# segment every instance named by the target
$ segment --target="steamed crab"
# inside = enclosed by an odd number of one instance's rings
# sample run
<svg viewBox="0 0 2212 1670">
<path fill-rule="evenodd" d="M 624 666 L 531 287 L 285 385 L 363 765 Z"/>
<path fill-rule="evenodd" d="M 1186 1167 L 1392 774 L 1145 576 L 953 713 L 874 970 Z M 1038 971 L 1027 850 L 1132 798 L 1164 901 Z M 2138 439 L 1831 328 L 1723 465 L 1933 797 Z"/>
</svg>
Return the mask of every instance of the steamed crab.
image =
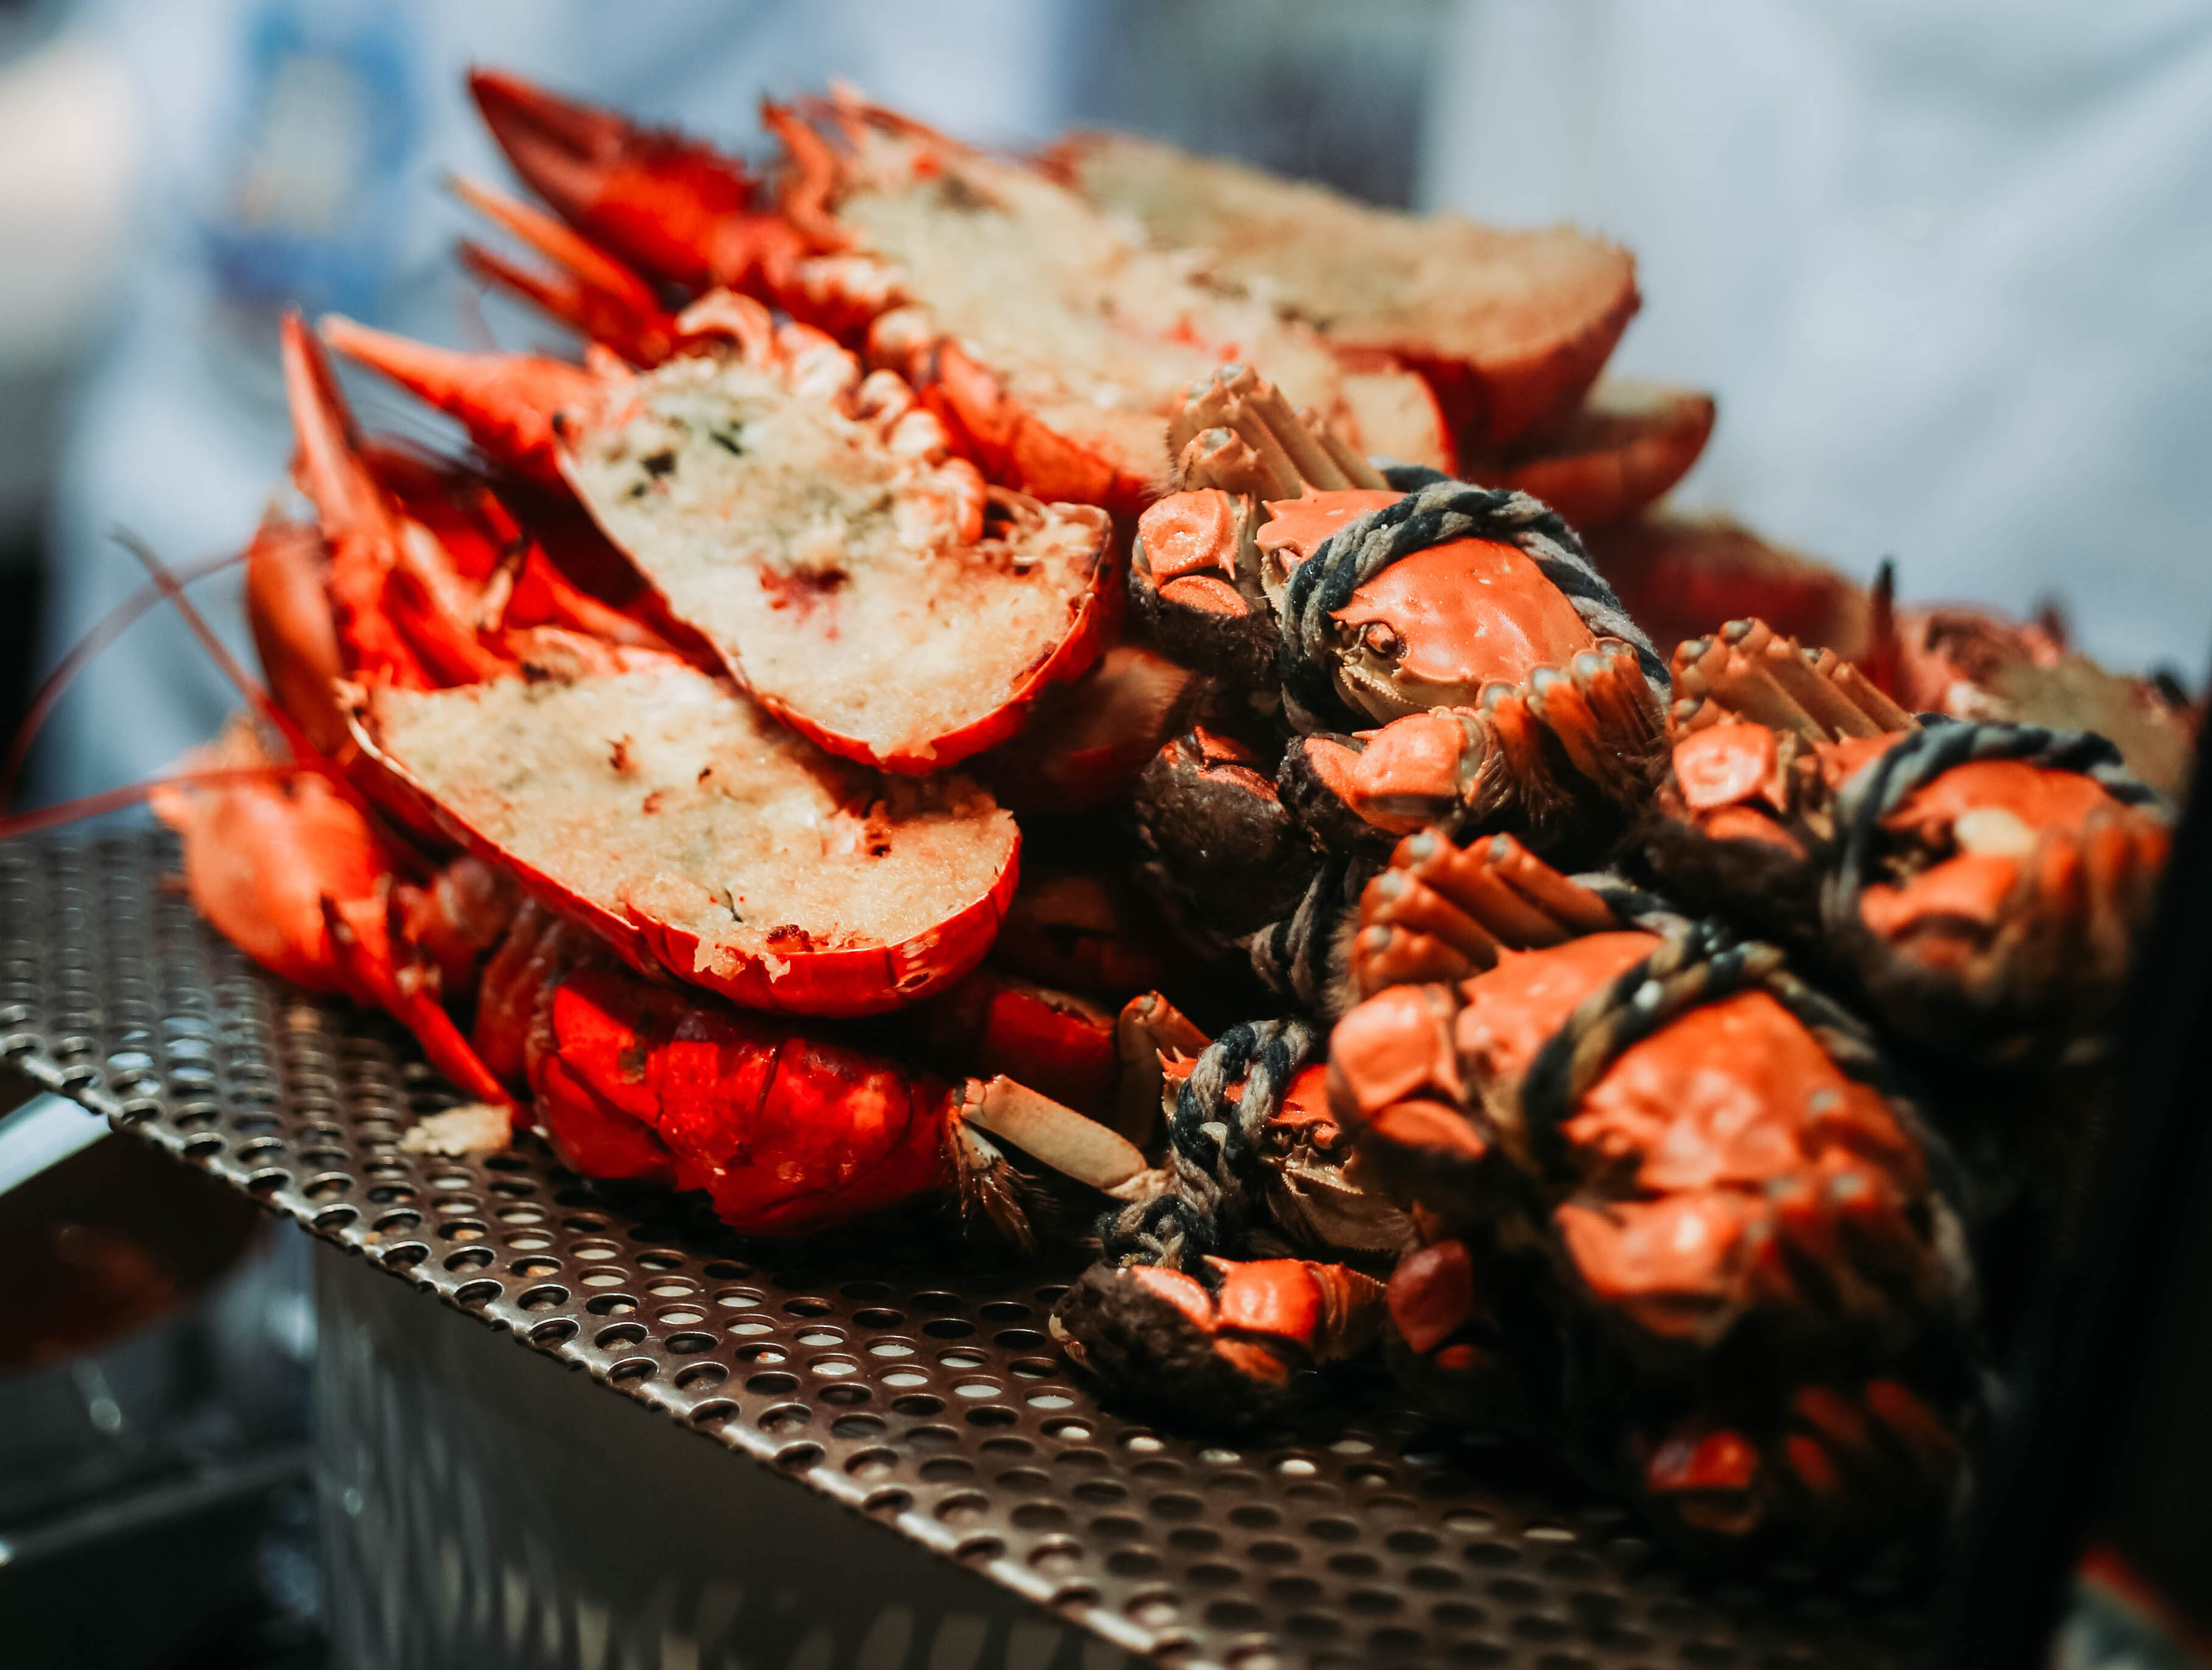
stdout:
<svg viewBox="0 0 2212 1670">
<path fill-rule="evenodd" d="M 1402 1369 L 1425 1395 L 1473 1418 L 1551 1433 L 1597 1472 L 1630 1485 L 1662 1521 L 1691 1532 L 1815 1537 L 1895 1527 L 1954 1497 L 1964 1479 L 1961 1430 L 1978 1406 L 1972 1296 L 1954 1168 L 1863 1028 L 1792 975 L 1778 950 L 1672 914 L 1613 881 L 1561 877 L 1503 835 L 1462 847 L 1436 830 L 1410 837 L 1367 892 L 1351 958 L 1362 1002 L 1338 1024 L 1331 1042 L 1331 1103 L 1362 1139 L 1361 1157 L 1413 1210 L 1428 1245 L 1398 1265 L 1389 1288 Z"/>
<path fill-rule="evenodd" d="M 1368 465 L 1248 367 L 1229 367 L 1193 390 L 1170 431 L 1184 489 L 1157 501 L 1140 519 L 1130 575 L 1134 619 L 1170 656 L 1215 676 L 1218 722 L 1170 745 L 1140 781 L 1137 808 L 1153 879 L 1204 927 L 1252 946 L 1255 967 L 1279 990 L 1318 1007 L 1340 909 L 1327 901 L 1358 886 L 1322 860 L 1326 851 L 1364 873 L 1397 836 L 1440 818 L 1465 831 L 1510 828 L 1547 851 L 1598 852 L 1628 824 L 1662 773 L 1665 671 L 1557 516 L 1525 496 Z M 1216 870 L 1241 870 L 1248 884 L 1224 899 L 1205 878 Z M 1307 923 L 1278 933 L 1261 910 Z"/>
<path fill-rule="evenodd" d="M 1384 1322 L 1381 1277 L 1413 1242 L 1413 1225 L 1396 1205 L 1351 1175 L 1352 1137 L 1329 1108 L 1320 1033 L 1303 1021 L 1241 1023 L 1210 1041 L 1154 996 L 1133 1002 L 1124 1024 L 1143 1009 L 1144 1037 L 1153 1048 L 1149 1073 L 1124 1075 L 1124 1096 L 1154 1093 L 1168 1143 L 1156 1182 L 1142 1193 L 1127 1190 L 1097 1225 L 1102 1257 L 1054 1307 L 1050 1327 L 1073 1361 L 1132 1401 L 1170 1404 L 1188 1418 L 1224 1429 L 1247 1424 L 1287 1407 L 1306 1371 L 1358 1356 L 1372 1347 Z"/>
<path fill-rule="evenodd" d="M 2098 1039 L 2118 994 L 2168 848 L 2167 819 L 2160 799 L 2123 768 L 2117 749 L 2100 737 L 2014 724 L 1912 718 L 1832 653 L 1808 651 L 1755 620 L 1742 620 L 1676 651 L 1672 769 L 1641 843 L 1646 862 L 1667 886 L 1703 908 L 1747 913 L 1844 971 L 1891 1028 L 1929 1047 L 1987 1060 L 2059 1058 Z"/>
</svg>

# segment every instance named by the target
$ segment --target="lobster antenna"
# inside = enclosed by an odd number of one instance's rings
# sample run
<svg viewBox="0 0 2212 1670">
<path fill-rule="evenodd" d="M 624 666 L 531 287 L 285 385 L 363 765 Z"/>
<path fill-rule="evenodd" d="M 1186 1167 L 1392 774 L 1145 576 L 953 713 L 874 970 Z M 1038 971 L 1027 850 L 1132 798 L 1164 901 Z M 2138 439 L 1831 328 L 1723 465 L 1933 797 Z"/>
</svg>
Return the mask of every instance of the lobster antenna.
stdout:
<svg viewBox="0 0 2212 1670">
<path fill-rule="evenodd" d="M 1860 660 L 1861 671 L 1884 694 L 1901 702 L 1902 650 L 1895 615 L 1896 564 L 1893 557 L 1883 557 L 1869 591 L 1870 615 L 1869 648 Z"/>
<path fill-rule="evenodd" d="M 222 768 L 171 774 L 26 811 L 0 816 L 0 841 L 9 840 L 144 802 L 165 788 L 208 786 L 238 781 L 264 780 L 319 770 L 313 765 L 274 762 L 255 766 Z"/>
<path fill-rule="evenodd" d="M 163 598 L 161 588 L 149 580 L 107 612 L 66 652 L 39 688 L 18 727 L 0 771 L 0 810 L 12 804 L 31 749 L 54 707 L 80 671 Z M 179 584 L 190 584 L 244 560 L 244 552 L 232 552 L 175 571 Z"/>
<path fill-rule="evenodd" d="M 132 531 L 118 524 L 109 530 L 111 537 L 145 566 L 155 586 L 171 604 L 225 677 L 258 714 L 276 727 L 302 761 L 319 761 L 321 757 L 295 722 L 276 705 L 262 685 L 240 664 L 185 593 L 179 579 L 151 547 Z"/>
<path fill-rule="evenodd" d="M 374 827 L 383 827 L 374 808 L 343 770 L 317 748 L 295 720 L 283 711 L 234 657 L 185 593 L 179 580 L 146 542 L 119 524 L 111 530 L 111 536 L 146 567 L 154 582 L 251 707 L 283 735 L 301 767 L 321 775 L 338 794 Z"/>
</svg>

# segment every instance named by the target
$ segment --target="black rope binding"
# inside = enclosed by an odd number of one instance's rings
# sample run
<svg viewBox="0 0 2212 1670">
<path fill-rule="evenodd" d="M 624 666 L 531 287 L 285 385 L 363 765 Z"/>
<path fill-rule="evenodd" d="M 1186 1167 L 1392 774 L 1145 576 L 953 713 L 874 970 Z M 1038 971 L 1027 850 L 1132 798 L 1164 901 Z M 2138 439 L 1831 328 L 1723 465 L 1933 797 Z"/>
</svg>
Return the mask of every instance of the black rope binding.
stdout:
<svg viewBox="0 0 2212 1670">
<path fill-rule="evenodd" d="M 1341 978 L 1346 926 L 1354 919 L 1360 895 L 1381 865 L 1372 859 L 1337 855 L 1322 862 L 1291 914 L 1259 928 L 1243 940 L 1254 975 L 1272 994 L 1322 1020 L 1334 1020 L 1344 989 Z"/>
<path fill-rule="evenodd" d="M 1211 1288 L 1218 1282 L 1206 1257 L 1243 1258 L 1255 1222 L 1264 1218 L 1260 1133 L 1278 1110 L 1292 1078 L 1326 1050 L 1324 1034 L 1303 1019 L 1279 1019 L 1233 1025 L 1201 1054 L 1181 1090 L 1169 1127 L 1165 1163 L 1170 1186 L 1152 1199 L 1105 1214 L 1098 1226 L 1103 1262 L 1113 1267 L 1150 1265 L 1188 1273 Z M 1242 1098 L 1231 1103 L 1227 1092 L 1242 1082 Z"/>
<path fill-rule="evenodd" d="M 2164 811 L 2165 799 L 2127 770 L 2118 746 L 2097 733 L 2004 722 L 1963 722 L 1936 714 L 1923 714 L 1919 731 L 1911 734 L 1848 780 L 1836 796 L 1836 823 L 1843 835 L 1832 860 L 1823 908 L 1832 932 L 1841 925 L 1856 923 L 1862 889 L 1879 878 L 1886 837 L 1881 823 L 1913 792 L 1957 766 L 1981 761 L 2005 760 L 2087 775 L 2122 804 Z"/>
<path fill-rule="evenodd" d="M 1662 944 L 1648 957 L 1585 999 L 1539 1051 L 1519 1087 L 1519 1113 L 1537 1162 L 1554 1187 L 1572 1181 L 1571 1161 L 1563 1126 L 1581 1099 L 1627 1049 L 1692 1009 L 1746 990 L 1764 990 L 1800 1022 L 1843 1074 L 1881 1094 L 1923 1154 L 1934 1190 L 1957 1221 L 1972 1219 L 1974 1205 L 1966 1172 L 1947 1142 L 1921 1115 L 1917 1097 L 1895 1070 L 1866 1024 L 1790 970 L 1782 949 L 1764 942 L 1739 940 L 1724 924 L 1711 920 L 1689 922 L 1656 912 L 1635 924 L 1662 933 Z"/>
<path fill-rule="evenodd" d="M 1354 591 L 1400 558 L 1453 540 L 1473 537 L 1512 544 L 1521 549 L 1566 597 L 1594 635 L 1630 643 L 1663 712 L 1672 699 L 1668 667 L 1594 566 L 1577 537 L 1559 515 L 1525 493 L 1473 486 L 1408 467 L 1388 472 L 1392 485 L 1410 488 L 1404 498 L 1338 528 L 1292 574 L 1285 603 L 1280 653 L 1281 677 L 1289 716 L 1303 731 L 1354 729 L 1363 722 L 1343 710 L 1328 673 L 1329 616 L 1347 605 Z"/>
</svg>

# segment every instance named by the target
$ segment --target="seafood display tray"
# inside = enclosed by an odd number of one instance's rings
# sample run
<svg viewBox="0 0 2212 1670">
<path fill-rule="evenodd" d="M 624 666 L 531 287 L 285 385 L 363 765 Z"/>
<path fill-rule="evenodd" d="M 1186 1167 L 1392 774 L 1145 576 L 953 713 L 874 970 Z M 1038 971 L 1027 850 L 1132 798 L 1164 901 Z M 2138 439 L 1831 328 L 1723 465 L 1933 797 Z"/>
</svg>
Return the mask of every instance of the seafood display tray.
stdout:
<svg viewBox="0 0 2212 1670">
<path fill-rule="evenodd" d="M 1291 1428 L 1220 1439 L 1104 1407 L 1049 1343 L 1045 1317 L 1075 1269 L 969 1252 L 927 1219 L 792 1244 L 739 1241 L 688 1198 L 596 1186 L 564 1169 L 541 1144 L 458 1158 L 405 1151 L 403 1133 L 455 1098 L 389 1022 L 267 977 L 199 920 L 174 881 L 174 843 L 151 832 L 0 844 L 0 1060 L 320 1236 L 325 1527 L 361 1524 L 363 1454 L 453 1480 L 477 1445 L 429 1399 L 404 1418 L 366 1407 L 376 1363 L 410 1375 L 410 1352 L 485 1393 L 482 1406 L 544 1447 L 530 1487 L 574 1518 L 593 1516 L 595 1479 L 623 1467 L 633 1503 L 599 1530 L 658 1512 L 624 1447 L 652 1450 L 685 1490 L 740 1503 L 790 1552 L 821 1525 L 831 1552 L 786 1567 L 776 1600 L 729 1604 L 720 1625 L 741 1649 L 749 1611 L 827 1631 L 791 1662 L 1093 1664 L 1130 1655 L 1239 1667 L 1357 1664 L 1790 1670 L 1915 1663 L 1927 1653 L 1926 1600 L 1881 1573 L 1837 1584 L 1806 1570 L 1717 1580 L 1686 1573 L 1620 1510 L 1572 1487 L 1520 1447 L 1453 1431 L 1409 1411 L 1381 1379 L 1355 1381 Z M 426 1552 L 444 1532 L 428 1512 L 413 1533 L 346 1544 L 348 1582 L 385 1560 L 384 1612 L 412 1583 L 428 1614 L 488 1619 L 476 1662 L 591 1662 L 584 1619 L 501 1633 L 500 1584 Z M 477 1539 L 538 1539 L 516 1585 L 591 1591 L 590 1574 L 563 1570 L 559 1511 L 502 1529 L 500 1492 L 474 1490 L 453 1515 L 495 1521 Z M 901 1584 L 1022 1621 L 962 1642 L 871 1624 Z M 672 1505 L 653 1533 L 743 1586 L 748 1554 Z M 696 1643 L 622 1662 L 702 1662 Z M 599 1611 L 599 1655 L 622 1621 Z"/>
</svg>

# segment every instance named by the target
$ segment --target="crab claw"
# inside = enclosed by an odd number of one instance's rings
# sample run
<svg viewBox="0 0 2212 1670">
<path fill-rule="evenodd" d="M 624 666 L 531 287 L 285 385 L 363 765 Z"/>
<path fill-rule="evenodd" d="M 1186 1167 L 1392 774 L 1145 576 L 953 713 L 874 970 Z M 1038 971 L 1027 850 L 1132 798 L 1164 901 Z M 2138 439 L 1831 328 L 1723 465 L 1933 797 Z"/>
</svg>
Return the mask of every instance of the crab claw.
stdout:
<svg viewBox="0 0 2212 1670">
<path fill-rule="evenodd" d="M 1756 1533 L 1810 1533 L 1815 1539 L 1847 1535 L 1858 1527 L 1942 1522 L 1942 1511 L 1964 1475 L 1966 1451 L 1950 1420 L 1900 1380 L 1883 1377 L 1859 1384 L 1804 1383 L 1791 1390 L 1780 1413 L 1730 1421 L 1708 1413 L 1692 1414 L 1665 1430 L 1633 1440 L 1646 1503 L 1681 1531 L 1738 1540 Z"/>
<path fill-rule="evenodd" d="M 1171 1402 L 1180 1416 L 1214 1427 L 1238 1427 L 1279 1412 L 1293 1400 L 1295 1377 L 1302 1371 L 1360 1354 L 1377 1338 L 1385 1314 L 1382 1284 L 1345 1266 L 1290 1259 L 1243 1262 L 1208 1258 L 1210 1287 L 1192 1275 L 1157 1266 L 1094 1267 L 1060 1301 L 1050 1319 L 1051 1331 L 1073 1360 L 1126 1396 Z"/>
<path fill-rule="evenodd" d="M 1139 776 L 1133 804 L 1145 858 L 1139 878 L 1175 916 L 1186 922 L 1202 922 L 1227 937 L 1250 932 L 1294 912 L 1316 867 L 1311 847 L 1279 800 L 1256 755 L 1234 739 L 1199 726 L 1162 748 Z"/>
<path fill-rule="evenodd" d="M 672 132 L 640 129 L 616 113 L 565 100 L 507 73 L 479 70 L 470 76 L 470 89 L 490 131 L 519 175 L 567 222 L 649 276 L 695 289 L 740 285 L 763 264 L 803 254 L 806 242 L 788 222 L 753 210 L 755 181 L 740 161 Z"/>
<path fill-rule="evenodd" d="M 374 368 L 464 424 L 476 445 L 495 459 L 550 484 L 564 487 L 558 464 L 562 412 L 587 407 L 598 399 L 605 385 L 592 371 L 544 356 L 466 352 L 441 349 L 359 325 L 341 315 L 325 315 L 319 324 L 320 333 L 337 351 Z"/>
<path fill-rule="evenodd" d="M 1405 835 L 1452 811 L 1474 789 L 1486 752 L 1480 722 L 1465 709 L 1441 708 L 1407 715 L 1379 728 L 1349 738 L 1320 734 L 1297 738 L 1286 754 L 1280 785 L 1310 827 L 1317 827 L 1331 840 L 1375 843 L 1375 831 Z"/>
</svg>

